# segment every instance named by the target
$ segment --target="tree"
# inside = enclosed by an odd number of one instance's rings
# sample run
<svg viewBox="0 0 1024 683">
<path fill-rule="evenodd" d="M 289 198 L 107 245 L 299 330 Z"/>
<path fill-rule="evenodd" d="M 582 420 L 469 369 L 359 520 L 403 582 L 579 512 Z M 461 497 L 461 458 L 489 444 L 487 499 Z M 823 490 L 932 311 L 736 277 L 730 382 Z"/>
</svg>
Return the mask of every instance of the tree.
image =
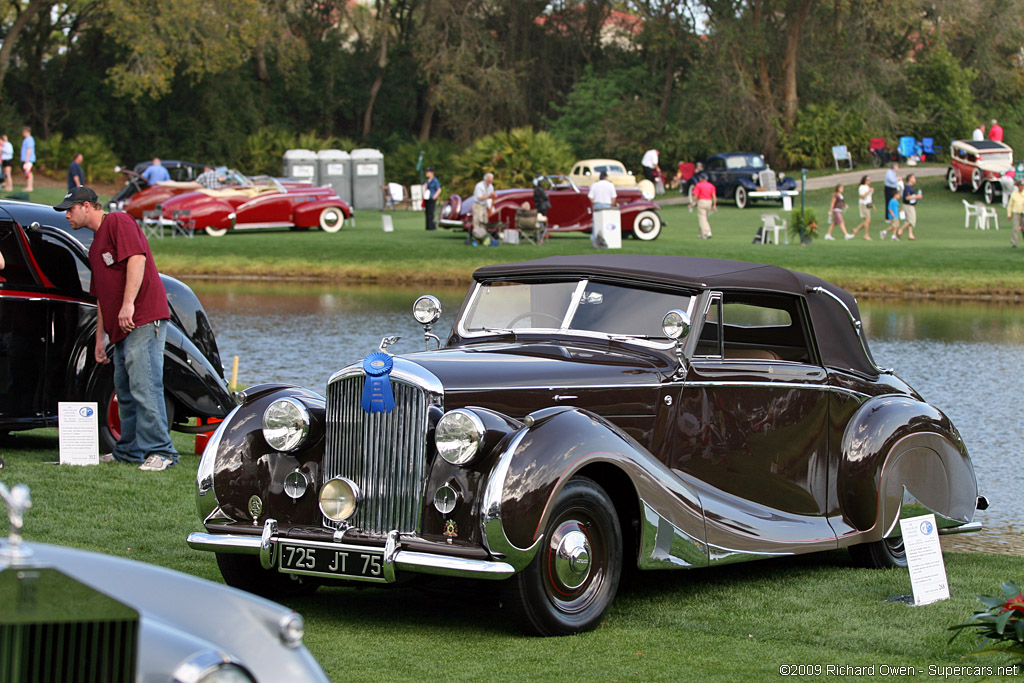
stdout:
<svg viewBox="0 0 1024 683">
<path fill-rule="evenodd" d="M 17 45 L 22 32 L 28 24 L 43 8 L 48 7 L 51 3 L 40 0 L 30 0 L 26 6 L 21 0 L 11 0 L 9 11 L 14 13 L 15 18 L 3 38 L 3 44 L 0 48 L 0 85 L 1 87 L 7 71 L 13 51 Z"/>
</svg>

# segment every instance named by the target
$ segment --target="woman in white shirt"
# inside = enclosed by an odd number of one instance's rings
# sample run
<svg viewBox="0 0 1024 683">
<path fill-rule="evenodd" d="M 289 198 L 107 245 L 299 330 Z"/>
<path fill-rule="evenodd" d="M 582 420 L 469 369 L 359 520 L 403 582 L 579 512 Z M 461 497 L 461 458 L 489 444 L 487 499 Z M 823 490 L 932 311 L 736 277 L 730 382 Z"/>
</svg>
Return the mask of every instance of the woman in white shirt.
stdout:
<svg viewBox="0 0 1024 683">
<path fill-rule="evenodd" d="M 858 206 L 859 210 L 859 214 L 862 219 L 861 223 L 854 228 L 851 235 L 856 236 L 857 232 L 864 229 L 864 240 L 871 240 L 869 232 L 869 228 L 871 221 L 871 211 L 874 209 L 872 200 L 873 190 L 870 186 L 870 181 L 869 177 L 865 175 L 861 180 L 858 189 L 859 201 Z"/>
</svg>

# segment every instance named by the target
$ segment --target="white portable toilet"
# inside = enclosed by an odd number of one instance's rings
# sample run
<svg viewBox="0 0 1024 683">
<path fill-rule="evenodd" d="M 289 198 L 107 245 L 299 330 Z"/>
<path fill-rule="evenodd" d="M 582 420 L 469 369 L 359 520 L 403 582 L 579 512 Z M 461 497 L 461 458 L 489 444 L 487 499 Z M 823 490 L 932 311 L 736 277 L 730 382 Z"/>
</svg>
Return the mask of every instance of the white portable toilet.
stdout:
<svg viewBox="0 0 1024 683">
<path fill-rule="evenodd" d="M 352 201 L 351 164 L 351 158 L 348 152 L 335 149 L 322 150 L 317 153 L 318 172 L 319 184 L 331 187 L 342 200 L 351 205 Z"/>
<path fill-rule="evenodd" d="M 592 245 L 596 248 L 621 249 L 621 214 L 619 209 L 615 208 L 597 210 L 593 212 L 593 226 L 591 234 Z"/>
<path fill-rule="evenodd" d="M 352 180 L 352 202 L 355 209 L 366 209 L 383 210 L 384 206 L 383 188 L 385 181 L 384 156 L 378 149 L 356 149 L 351 152 Z"/>
<path fill-rule="evenodd" d="M 317 156 L 315 152 L 305 149 L 292 149 L 285 152 L 283 158 L 283 177 L 301 180 L 307 180 L 315 186 L 319 181 L 317 170 Z"/>
</svg>

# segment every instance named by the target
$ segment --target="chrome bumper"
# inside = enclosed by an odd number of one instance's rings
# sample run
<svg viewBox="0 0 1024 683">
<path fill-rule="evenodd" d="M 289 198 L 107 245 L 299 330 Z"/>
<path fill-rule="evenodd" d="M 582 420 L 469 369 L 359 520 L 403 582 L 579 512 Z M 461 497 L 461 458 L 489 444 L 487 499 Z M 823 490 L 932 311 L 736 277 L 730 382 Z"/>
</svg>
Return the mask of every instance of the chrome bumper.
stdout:
<svg viewBox="0 0 1024 683">
<path fill-rule="evenodd" d="M 440 219 L 439 224 L 444 227 L 461 228 L 465 226 L 464 221 L 455 219 Z"/>
<path fill-rule="evenodd" d="M 788 190 L 784 191 L 780 190 L 773 191 L 766 190 L 762 191 L 748 191 L 747 195 L 751 198 L 781 198 L 785 196 L 794 197 L 798 196 L 799 192 L 796 190 Z"/>
<path fill-rule="evenodd" d="M 465 559 L 435 554 L 400 550 L 397 546 L 397 533 L 392 532 L 383 550 L 383 583 L 396 581 L 396 574 L 403 571 L 415 573 L 457 577 L 500 580 L 512 576 L 516 571 L 509 563 L 498 561 Z M 259 556 L 264 567 L 270 569 L 276 566 L 278 537 L 264 534 L 265 539 L 257 536 L 195 532 L 188 535 L 187 542 L 192 549 L 233 554 L 250 554 Z M 322 543 L 296 541 L 288 538 L 287 543 L 292 546 L 325 547 Z M 344 580 L 370 580 L 345 575 Z"/>
</svg>

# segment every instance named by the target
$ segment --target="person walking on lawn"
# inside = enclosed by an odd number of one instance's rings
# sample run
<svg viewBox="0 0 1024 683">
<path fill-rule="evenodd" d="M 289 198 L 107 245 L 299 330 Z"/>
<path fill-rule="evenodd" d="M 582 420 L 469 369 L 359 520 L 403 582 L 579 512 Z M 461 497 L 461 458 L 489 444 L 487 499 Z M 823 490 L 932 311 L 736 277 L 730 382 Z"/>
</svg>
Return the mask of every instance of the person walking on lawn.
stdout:
<svg viewBox="0 0 1024 683">
<path fill-rule="evenodd" d="M 94 356 L 97 363 L 104 364 L 112 360 L 106 355 L 107 337 L 113 346 L 114 385 L 119 403 L 121 435 L 111 455 L 101 457 L 102 461 L 116 460 L 140 465 L 142 471 L 161 471 L 177 464 L 178 454 L 170 439 L 164 404 L 163 373 L 164 350 L 170 313 L 166 293 L 147 241 L 136 221 L 123 212 L 106 214 L 93 189 L 83 186 L 69 191 L 54 210 L 63 212 L 72 229 L 88 228 L 96 234 L 88 251 L 93 280 L 89 291 L 98 301 Z"/>
<path fill-rule="evenodd" d="M 1018 243 L 1018 238 L 1024 230 L 1024 177 L 1019 177 L 1015 179 L 1015 189 L 1010 195 L 1007 207 L 1007 216 L 1011 221 L 1011 247 L 1016 248 Z"/>
<path fill-rule="evenodd" d="M 866 174 L 861 180 L 858 189 L 858 204 L 859 214 L 862 220 L 854 229 L 851 234 L 856 237 L 857 232 L 864 229 L 864 240 L 872 240 L 869 231 L 871 220 L 871 212 L 874 208 L 872 202 L 873 190 L 870 186 L 870 179 Z"/>
</svg>

